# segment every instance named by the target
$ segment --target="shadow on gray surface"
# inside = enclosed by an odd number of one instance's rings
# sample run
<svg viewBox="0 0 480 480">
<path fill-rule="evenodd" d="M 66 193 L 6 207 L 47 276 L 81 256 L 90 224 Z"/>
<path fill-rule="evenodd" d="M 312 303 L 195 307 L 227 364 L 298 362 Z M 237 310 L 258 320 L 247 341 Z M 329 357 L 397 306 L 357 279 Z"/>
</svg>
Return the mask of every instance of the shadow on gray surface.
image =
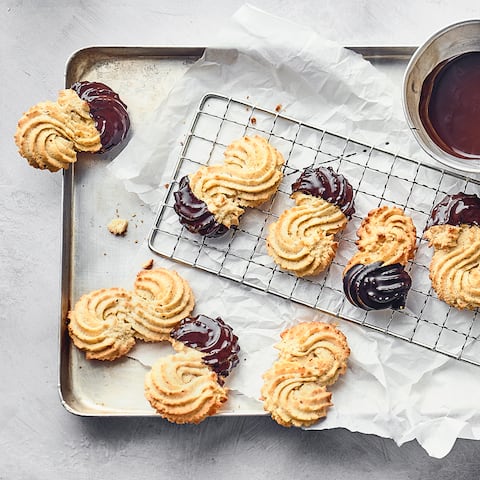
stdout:
<svg viewBox="0 0 480 480">
<path fill-rule="evenodd" d="M 194 471 L 196 478 L 264 478 L 287 479 L 302 478 L 357 479 L 404 479 L 469 480 L 478 479 L 480 443 L 472 441 L 459 440 L 448 456 L 441 460 L 432 458 L 414 441 L 399 447 L 391 440 L 341 429 L 318 431 L 304 431 L 300 429 L 280 427 L 268 417 L 209 418 L 199 425 L 173 425 L 160 418 L 79 418 L 75 420 L 83 435 L 100 456 L 102 448 L 105 455 L 117 457 L 115 464 L 143 460 L 147 462 L 142 468 L 142 473 L 162 471 L 161 478 L 190 478 Z M 155 459 L 151 457 L 152 447 L 156 443 L 158 455 Z M 147 458 L 143 453 L 151 452 Z"/>
</svg>

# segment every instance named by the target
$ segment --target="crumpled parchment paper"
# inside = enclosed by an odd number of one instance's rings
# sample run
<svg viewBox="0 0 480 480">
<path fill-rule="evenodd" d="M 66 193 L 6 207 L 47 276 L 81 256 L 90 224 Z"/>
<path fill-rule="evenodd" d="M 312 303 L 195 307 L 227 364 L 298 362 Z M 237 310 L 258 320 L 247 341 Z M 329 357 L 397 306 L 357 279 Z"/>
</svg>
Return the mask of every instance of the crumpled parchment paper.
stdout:
<svg viewBox="0 0 480 480">
<path fill-rule="evenodd" d="M 219 34 L 218 43 L 208 48 L 203 58 L 194 64 L 177 83 L 161 106 L 135 123 L 133 138 L 108 169 L 118 178 L 122 179 L 126 188 L 152 207 L 152 216 L 165 191 L 164 184 L 169 181 L 193 115 L 203 94 L 217 92 L 272 110 L 279 104 L 288 116 L 374 146 L 389 143 L 389 150 L 417 160 L 428 161 L 414 141 L 405 123 L 400 104 L 400 89 L 361 56 L 321 37 L 314 31 L 246 5 L 239 10 Z M 480 399 L 480 384 L 476 367 L 346 321 L 333 319 L 317 311 L 158 257 L 155 265 L 175 268 L 190 282 L 197 298 L 195 312 L 223 318 L 234 327 L 242 348 L 242 361 L 227 383 L 231 389 L 251 398 L 262 411 L 259 395 L 262 375 L 276 357 L 274 346 L 282 329 L 304 320 L 336 321 L 347 337 L 352 351 L 348 371 L 332 388 L 334 404 L 326 419 L 311 428 L 324 429 L 340 427 L 393 439 L 399 445 L 415 438 L 431 456 L 442 457 L 448 454 L 458 437 L 480 439 L 480 417 L 477 406 Z M 143 345 L 135 353 L 145 364 L 151 364 L 158 354 L 155 345 Z M 144 244 L 138 251 L 139 258 L 151 255 Z"/>
</svg>

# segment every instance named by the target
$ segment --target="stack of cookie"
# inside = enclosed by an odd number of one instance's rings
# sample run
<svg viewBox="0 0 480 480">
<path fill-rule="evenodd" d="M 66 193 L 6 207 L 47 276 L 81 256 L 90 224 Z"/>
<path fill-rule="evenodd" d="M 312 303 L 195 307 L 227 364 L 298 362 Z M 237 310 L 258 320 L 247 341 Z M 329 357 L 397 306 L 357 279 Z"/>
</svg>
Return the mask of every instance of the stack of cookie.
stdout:
<svg viewBox="0 0 480 480">
<path fill-rule="evenodd" d="M 278 424 L 288 427 L 293 426 L 301 427 L 309 426 L 326 416 L 331 403 L 331 394 L 326 387 L 335 383 L 340 375 L 345 373 L 350 352 L 345 336 L 333 325 L 320 322 L 303 322 L 282 332 L 280 342 L 275 346 L 279 351 L 279 358 L 263 376 L 264 382 L 261 392 L 264 408 Z"/>
</svg>

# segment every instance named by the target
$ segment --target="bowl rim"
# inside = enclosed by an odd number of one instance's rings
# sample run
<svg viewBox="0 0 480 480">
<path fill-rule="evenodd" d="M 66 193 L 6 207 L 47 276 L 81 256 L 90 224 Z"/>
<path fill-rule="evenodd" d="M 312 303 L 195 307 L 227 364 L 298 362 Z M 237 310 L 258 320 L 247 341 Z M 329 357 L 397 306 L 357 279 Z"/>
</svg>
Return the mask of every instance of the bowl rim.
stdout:
<svg viewBox="0 0 480 480">
<path fill-rule="evenodd" d="M 416 49 L 409 61 L 403 75 L 402 90 L 402 104 L 405 118 L 408 126 L 419 146 L 431 157 L 436 161 L 443 165 L 460 171 L 472 173 L 480 173 L 480 157 L 478 163 L 474 160 L 465 160 L 451 155 L 444 151 L 432 141 L 432 145 L 427 144 L 418 130 L 419 130 L 408 107 L 407 94 L 408 81 L 414 68 L 418 61 L 432 44 L 436 40 L 452 30 L 470 25 L 480 25 L 480 18 L 475 18 L 459 21 L 448 25 L 437 31 L 428 37 L 423 44 Z"/>
</svg>

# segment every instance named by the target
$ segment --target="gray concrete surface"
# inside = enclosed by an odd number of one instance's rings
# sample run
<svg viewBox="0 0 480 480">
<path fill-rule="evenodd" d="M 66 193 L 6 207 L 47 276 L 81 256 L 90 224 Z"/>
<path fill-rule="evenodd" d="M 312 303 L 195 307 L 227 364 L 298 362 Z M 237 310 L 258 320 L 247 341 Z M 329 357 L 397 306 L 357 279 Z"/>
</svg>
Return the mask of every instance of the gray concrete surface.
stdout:
<svg viewBox="0 0 480 480">
<path fill-rule="evenodd" d="M 34 170 L 18 157 L 12 137 L 17 121 L 27 106 L 52 97 L 63 87 L 65 64 L 72 51 L 88 45 L 208 45 L 219 27 L 243 2 L 239 0 L 183 1 L 145 0 L 133 1 L 1 0 L 0 5 L 1 112 L 0 117 L 0 292 L 0 479 L 91 478 L 107 479 L 156 478 L 169 479 L 186 478 L 279 479 L 302 478 L 357 479 L 406 479 L 467 480 L 479 478 L 480 442 L 459 439 L 450 454 L 441 460 L 430 458 L 415 441 L 398 448 L 392 441 L 369 435 L 342 430 L 311 432 L 282 428 L 267 418 L 212 418 L 197 426 L 175 426 L 156 418 L 80 418 L 67 413 L 61 405 L 57 391 L 57 360 L 60 269 L 61 199 L 61 174 L 50 175 Z M 257 0 L 251 3 L 265 10 L 316 28 L 326 36 L 347 45 L 416 45 L 437 29 L 456 20 L 480 16 L 478 1 L 448 1 L 338 0 L 334 2 Z"/>
</svg>

